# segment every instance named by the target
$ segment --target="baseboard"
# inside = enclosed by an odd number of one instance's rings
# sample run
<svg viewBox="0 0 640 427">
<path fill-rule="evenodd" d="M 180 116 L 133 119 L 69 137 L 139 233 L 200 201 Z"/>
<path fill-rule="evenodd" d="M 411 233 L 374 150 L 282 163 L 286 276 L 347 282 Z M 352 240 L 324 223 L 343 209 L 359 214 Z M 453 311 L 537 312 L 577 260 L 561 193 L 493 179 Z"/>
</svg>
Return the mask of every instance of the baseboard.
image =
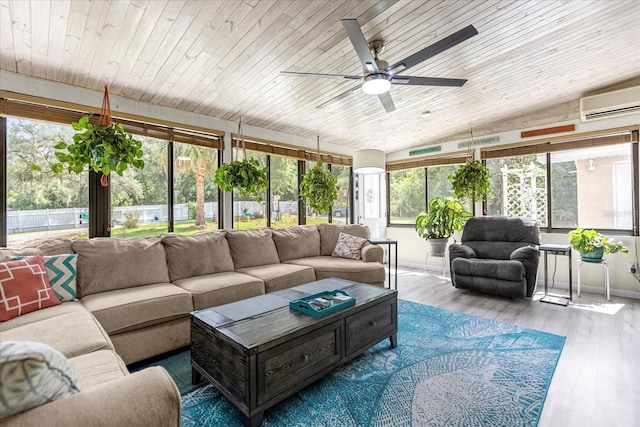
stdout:
<svg viewBox="0 0 640 427">
<path fill-rule="evenodd" d="M 616 289 L 610 286 L 610 295 L 634 299 L 640 299 L 640 291 L 633 291 Z M 597 287 L 585 285 L 581 285 L 581 292 L 604 295 L 605 291 L 604 287 Z M 562 289 L 568 291 L 569 286 L 567 282 L 556 282 L 553 289 Z M 536 291 L 539 292 L 544 292 L 544 280 L 538 280 Z M 574 293 L 577 295 L 577 284 L 574 284 L 572 288 Z M 551 294 L 551 283 L 548 284 Z"/>
</svg>

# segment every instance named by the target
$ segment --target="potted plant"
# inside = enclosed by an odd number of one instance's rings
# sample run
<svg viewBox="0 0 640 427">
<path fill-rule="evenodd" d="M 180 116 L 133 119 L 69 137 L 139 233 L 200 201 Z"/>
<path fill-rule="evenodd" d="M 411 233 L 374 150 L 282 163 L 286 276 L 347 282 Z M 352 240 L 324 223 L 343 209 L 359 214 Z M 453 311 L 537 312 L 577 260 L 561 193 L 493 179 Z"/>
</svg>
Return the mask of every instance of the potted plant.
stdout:
<svg viewBox="0 0 640 427">
<path fill-rule="evenodd" d="M 452 182 L 452 187 L 456 196 L 460 198 L 465 197 L 471 199 L 474 204 L 476 200 L 480 200 L 485 194 L 490 194 L 490 180 L 491 176 L 487 167 L 480 160 L 468 160 L 465 164 L 458 168 L 456 172 L 448 177 Z"/>
<path fill-rule="evenodd" d="M 235 187 L 241 195 L 248 195 L 253 196 L 259 200 L 264 199 L 264 193 L 268 186 L 267 173 L 267 167 L 261 168 L 257 159 L 245 157 L 243 160 L 235 160 L 229 163 L 224 164 L 218 168 L 215 174 L 214 179 L 215 184 L 225 191 L 232 191 Z"/>
<path fill-rule="evenodd" d="M 620 252 L 627 253 L 628 249 L 623 245 L 621 241 L 614 242 L 604 235 L 593 229 L 588 230 L 579 227 L 569 232 L 570 242 L 572 248 L 580 252 L 582 261 L 593 262 L 599 262 L 605 253 L 615 253 Z"/>
<path fill-rule="evenodd" d="M 307 206 L 315 210 L 315 213 L 328 212 L 336 200 L 338 187 L 337 182 L 331 171 L 323 167 L 323 162 L 319 159 L 314 167 L 306 172 L 300 184 L 300 188 L 299 192 L 300 196 L 306 200 Z"/>
<path fill-rule="evenodd" d="M 55 156 L 58 162 L 51 164 L 51 170 L 55 173 L 62 173 L 66 167 L 68 172 L 79 173 L 83 172 L 87 166 L 96 172 L 102 172 L 101 182 L 104 187 L 108 185 L 107 176 L 113 171 L 122 176 L 123 172 L 130 166 L 140 169 L 144 169 L 142 143 L 126 132 L 122 124 L 112 123 L 107 125 L 90 123 L 89 116 L 85 115 L 71 125 L 76 132 L 73 137 L 73 143 L 69 144 L 60 140 L 55 146 Z"/>
<path fill-rule="evenodd" d="M 455 231 L 461 231 L 467 219 L 471 218 L 473 215 L 465 210 L 460 201 L 453 197 L 438 197 L 430 200 L 428 204 L 428 211 L 420 213 L 416 219 L 415 228 L 420 237 L 426 239 L 430 246 L 430 254 L 434 256 L 443 256 L 445 252 L 448 239 Z"/>
</svg>

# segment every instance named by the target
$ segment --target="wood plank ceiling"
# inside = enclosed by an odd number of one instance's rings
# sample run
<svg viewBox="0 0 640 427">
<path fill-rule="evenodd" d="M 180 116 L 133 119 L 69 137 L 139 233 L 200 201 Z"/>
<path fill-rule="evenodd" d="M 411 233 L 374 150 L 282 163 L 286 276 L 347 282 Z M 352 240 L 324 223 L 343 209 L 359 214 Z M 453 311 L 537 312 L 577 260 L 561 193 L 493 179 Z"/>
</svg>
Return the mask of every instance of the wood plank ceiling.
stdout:
<svg viewBox="0 0 640 427">
<path fill-rule="evenodd" d="M 0 0 L 0 70 L 97 90 L 108 84 L 112 94 L 235 121 L 242 115 L 244 123 L 313 139 L 318 131 L 322 140 L 352 148 L 378 148 L 387 152 L 436 143 L 448 137 L 577 99 L 588 92 L 640 76 L 640 1 L 596 0 L 588 1 L 336 0 L 232 0 L 218 1 L 150 0 L 96 1 Z M 392 64 L 472 23 L 480 34 L 411 69 L 409 75 L 469 79 L 463 88 L 393 86 L 391 91 L 397 110 L 387 114 L 377 98 L 358 90 L 320 110 L 315 107 L 355 85 L 350 81 L 279 76 L 279 71 L 343 74 L 361 74 L 361 65 L 340 21 L 344 18 L 357 18 L 367 39 L 384 39 L 386 48 L 380 57 Z M 431 110 L 429 118 L 420 114 Z"/>
</svg>

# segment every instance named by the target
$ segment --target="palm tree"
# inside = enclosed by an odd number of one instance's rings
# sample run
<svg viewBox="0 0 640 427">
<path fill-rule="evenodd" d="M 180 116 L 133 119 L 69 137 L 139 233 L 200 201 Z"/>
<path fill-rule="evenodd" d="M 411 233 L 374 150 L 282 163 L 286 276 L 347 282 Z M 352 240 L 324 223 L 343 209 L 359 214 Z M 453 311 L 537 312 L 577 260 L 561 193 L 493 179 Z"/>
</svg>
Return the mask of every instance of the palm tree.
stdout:
<svg viewBox="0 0 640 427">
<path fill-rule="evenodd" d="M 193 171 L 196 178 L 196 212 L 195 225 L 200 226 L 205 225 L 205 213 L 204 209 L 205 197 L 205 178 L 217 167 L 217 158 L 214 150 L 190 144 L 174 144 L 175 151 L 176 167 L 177 172 L 186 172 Z"/>
</svg>

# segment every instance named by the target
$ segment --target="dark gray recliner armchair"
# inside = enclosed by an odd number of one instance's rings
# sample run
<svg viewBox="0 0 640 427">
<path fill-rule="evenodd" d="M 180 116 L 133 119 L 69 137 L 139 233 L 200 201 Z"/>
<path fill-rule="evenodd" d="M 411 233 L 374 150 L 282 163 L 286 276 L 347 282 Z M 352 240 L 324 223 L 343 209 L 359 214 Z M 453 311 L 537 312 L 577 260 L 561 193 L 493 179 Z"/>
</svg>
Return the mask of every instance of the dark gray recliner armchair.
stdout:
<svg viewBox="0 0 640 427">
<path fill-rule="evenodd" d="M 449 247 L 451 280 L 454 287 L 482 293 L 511 297 L 530 297 L 535 291 L 540 253 L 538 247 L 540 243 L 540 232 L 535 220 L 515 217 L 475 217 L 468 220 L 464 227 L 460 244 L 454 244 Z"/>
</svg>

